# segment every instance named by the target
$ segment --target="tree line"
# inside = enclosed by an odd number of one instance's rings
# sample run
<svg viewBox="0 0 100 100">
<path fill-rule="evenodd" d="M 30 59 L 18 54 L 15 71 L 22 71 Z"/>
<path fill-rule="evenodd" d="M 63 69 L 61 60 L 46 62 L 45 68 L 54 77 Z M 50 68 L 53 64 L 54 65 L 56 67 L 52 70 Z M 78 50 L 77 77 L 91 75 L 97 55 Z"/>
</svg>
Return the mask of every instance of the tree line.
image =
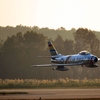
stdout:
<svg viewBox="0 0 100 100">
<path fill-rule="evenodd" d="M 70 30 L 66 30 L 65 28 L 61 27 L 57 29 L 50 29 L 46 27 L 42 28 L 40 28 L 37 26 L 30 27 L 28 26 L 17 25 L 16 27 L 9 26 L 3 27 L 1 25 L 0 30 L 0 38 L 4 40 L 8 39 L 7 38 L 7 36 L 17 35 L 15 34 L 19 32 L 25 33 L 27 31 L 36 31 L 38 33 L 42 33 L 43 35 L 53 39 L 54 41 L 56 39 L 57 35 L 63 36 L 62 37 L 65 41 L 66 38 L 73 39 L 73 34 L 71 34 L 77 30 L 73 28 Z M 67 33 L 67 37 L 66 35 Z"/>
<path fill-rule="evenodd" d="M 51 67 L 45 68 L 32 68 L 31 65 L 35 64 L 39 64 L 50 63 L 50 59 L 39 58 L 36 56 L 42 56 L 46 55 L 46 56 L 50 55 L 49 50 L 47 44 L 48 40 L 52 41 L 54 44 L 59 53 L 68 55 L 70 54 L 74 54 L 79 52 L 82 50 L 87 50 L 96 55 L 99 57 L 100 57 L 100 47 L 99 43 L 100 41 L 94 32 L 85 28 L 80 28 L 78 29 L 72 33 L 74 38 L 72 39 L 67 39 L 69 38 L 63 39 L 61 35 L 57 34 L 55 39 L 49 38 L 51 37 L 46 36 L 42 33 L 38 33 L 37 31 L 30 30 L 23 33 L 24 32 L 19 32 L 10 36 L 9 35 L 5 41 L 4 40 L 3 42 L 1 38 L 0 45 L 0 78 L 5 79 L 9 78 L 10 79 L 20 78 L 23 79 L 54 79 L 63 78 L 80 79 L 84 79 L 84 77 L 91 79 L 98 78 L 100 78 L 99 73 L 100 69 L 99 67 L 97 68 L 92 69 L 83 67 L 69 67 L 70 70 L 66 72 L 53 71 Z M 63 30 L 66 30 L 62 28 L 58 30 L 60 31 Z M 66 35 L 68 38 L 68 34 L 66 32 L 65 36 Z M 56 35 L 53 32 L 54 36 Z"/>
</svg>

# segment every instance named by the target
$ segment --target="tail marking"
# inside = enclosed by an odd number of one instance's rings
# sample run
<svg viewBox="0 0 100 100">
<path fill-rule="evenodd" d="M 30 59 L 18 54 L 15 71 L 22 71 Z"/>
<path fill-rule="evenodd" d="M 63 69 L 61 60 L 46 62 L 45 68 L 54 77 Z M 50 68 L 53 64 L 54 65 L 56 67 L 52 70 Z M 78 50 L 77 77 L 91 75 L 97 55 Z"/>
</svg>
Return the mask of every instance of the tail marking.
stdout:
<svg viewBox="0 0 100 100">
<path fill-rule="evenodd" d="M 52 43 L 53 42 L 48 42 L 48 44 L 51 55 L 52 56 L 58 55 L 58 53 L 56 49 Z"/>
</svg>

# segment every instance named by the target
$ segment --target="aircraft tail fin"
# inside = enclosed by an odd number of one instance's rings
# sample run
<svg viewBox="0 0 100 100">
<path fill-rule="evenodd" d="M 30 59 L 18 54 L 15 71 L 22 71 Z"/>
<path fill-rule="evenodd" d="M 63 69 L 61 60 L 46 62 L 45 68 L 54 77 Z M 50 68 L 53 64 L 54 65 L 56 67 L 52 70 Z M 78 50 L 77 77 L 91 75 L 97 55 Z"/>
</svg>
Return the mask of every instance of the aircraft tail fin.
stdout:
<svg viewBox="0 0 100 100">
<path fill-rule="evenodd" d="M 58 53 L 52 42 L 49 41 L 48 44 L 51 56 L 55 56 L 59 54 Z"/>
</svg>

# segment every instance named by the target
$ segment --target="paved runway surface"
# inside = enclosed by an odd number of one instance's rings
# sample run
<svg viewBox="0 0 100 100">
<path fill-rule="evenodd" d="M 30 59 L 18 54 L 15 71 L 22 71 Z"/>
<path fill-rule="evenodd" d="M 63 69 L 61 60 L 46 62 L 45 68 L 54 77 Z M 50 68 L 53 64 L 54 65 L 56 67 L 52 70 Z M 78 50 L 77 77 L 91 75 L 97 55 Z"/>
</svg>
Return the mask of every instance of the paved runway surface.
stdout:
<svg viewBox="0 0 100 100">
<path fill-rule="evenodd" d="M 6 91 L 7 92 L 26 92 L 29 94 L 14 94 L 4 95 L 0 95 L 0 100 L 5 99 L 13 99 L 11 100 L 16 99 L 39 99 L 41 97 L 43 99 L 70 99 L 74 98 L 72 99 L 83 98 L 93 98 L 97 99 L 95 98 L 100 98 L 100 89 L 7 89 L 5 90 L 0 90 L 0 92 Z"/>
</svg>

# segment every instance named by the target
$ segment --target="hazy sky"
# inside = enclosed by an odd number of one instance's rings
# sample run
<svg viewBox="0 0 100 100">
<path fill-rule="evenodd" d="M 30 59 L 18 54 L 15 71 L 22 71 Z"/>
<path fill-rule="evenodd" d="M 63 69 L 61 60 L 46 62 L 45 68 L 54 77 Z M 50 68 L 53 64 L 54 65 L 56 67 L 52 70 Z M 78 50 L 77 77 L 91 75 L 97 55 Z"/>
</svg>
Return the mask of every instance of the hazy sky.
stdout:
<svg viewBox="0 0 100 100">
<path fill-rule="evenodd" d="M 52 28 L 56 29 L 60 27 L 64 27 L 67 29 L 76 28 L 76 29 L 80 27 L 87 28 L 93 30 L 100 31 L 100 0 L 0 0 L 0 26 L 8 26 L 6 25 L 12 26 L 21 25 L 19 24 L 26 26 L 37 26 L 41 28 L 41 27 L 45 27 Z"/>
</svg>

